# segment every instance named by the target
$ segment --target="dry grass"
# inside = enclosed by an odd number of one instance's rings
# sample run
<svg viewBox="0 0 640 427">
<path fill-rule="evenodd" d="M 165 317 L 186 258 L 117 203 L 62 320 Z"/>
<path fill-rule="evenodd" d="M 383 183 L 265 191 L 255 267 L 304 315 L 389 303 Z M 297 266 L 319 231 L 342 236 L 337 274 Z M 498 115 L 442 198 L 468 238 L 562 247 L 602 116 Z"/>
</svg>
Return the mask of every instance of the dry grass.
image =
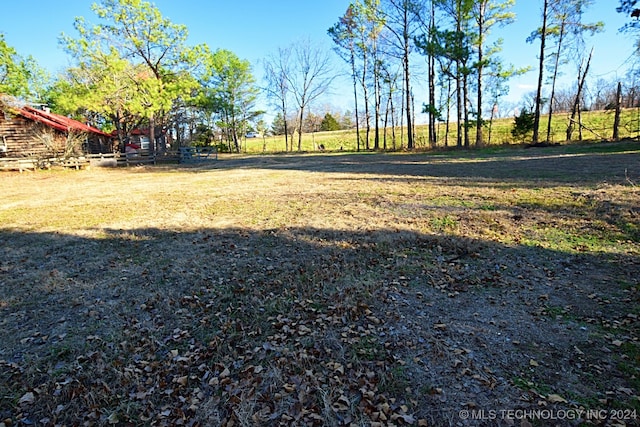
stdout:
<svg viewBox="0 0 640 427">
<path fill-rule="evenodd" d="M 7 425 L 403 425 L 483 424 L 459 418 L 462 409 L 604 409 L 639 410 L 640 345 L 638 337 L 640 257 L 640 148 L 636 142 L 613 144 L 441 154 L 351 155 L 227 157 L 206 165 L 183 167 L 144 167 L 123 170 L 51 171 L 1 175 L 3 194 L 0 211 L 0 416 Z M 636 425 L 639 419 L 628 416 L 627 425 Z"/>
<path fill-rule="evenodd" d="M 321 144 L 329 151 L 356 151 L 356 130 L 352 129 L 339 131 L 308 133 L 302 134 L 301 151 L 315 152 Z M 614 111 L 591 111 L 582 113 L 582 122 L 584 126 L 582 138 L 586 141 L 600 141 L 604 139 L 612 138 L 614 118 Z M 488 123 L 484 130 L 484 145 L 500 146 L 505 145 L 517 145 L 531 142 L 531 132 L 525 139 L 515 139 L 511 133 L 514 123 L 514 117 L 493 120 L 490 137 Z M 270 153 L 284 152 L 287 146 L 283 135 L 263 138 L 247 138 L 241 143 L 243 152 L 256 154 L 265 152 Z M 638 109 L 624 109 L 621 115 L 619 133 L 620 138 L 637 138 L 640 128 L 639 123 L 640 117 Z M 386 136 L 386 146 L 384 146 L 384 131 L 380 130 L 380 148 L 391 151 L 402 150 L 407 144 L 406 128 L 396 127 L 395 132 L 389 126 Z M 553 114 L 550 142 L 564 142 L 566 138 L 566 131 L 569 121 L 569 114 L 563 112 Z M 437 148 L 451 147 L 456 145 L 456 124 L 451 122 L 448 140 L 445 145 L 446 127 L 444 123 L 438 123 L 437 132 Z M 430 148 L 428 140 L 428 125 L 416 125 L 415 145 L 418 150 Z M 548 122 L 548 115 L 542 115 L 540 124 L 541 138 L 545 139 Z M 472 125 L 469 138 L 473 146 L 475 141 L 475 129 Z M 362 129 L 360 151 L 365 149 L 365 133 Z M 581 138 L 576 128 L 573 133 L 573 139 L 577 141 Z M 372 129 L 370 137 L 370 148 L 373 148 L 374 137 Z M 293 151 L 297 151 L 297 133 L 293 142 Z"/>
</svg>

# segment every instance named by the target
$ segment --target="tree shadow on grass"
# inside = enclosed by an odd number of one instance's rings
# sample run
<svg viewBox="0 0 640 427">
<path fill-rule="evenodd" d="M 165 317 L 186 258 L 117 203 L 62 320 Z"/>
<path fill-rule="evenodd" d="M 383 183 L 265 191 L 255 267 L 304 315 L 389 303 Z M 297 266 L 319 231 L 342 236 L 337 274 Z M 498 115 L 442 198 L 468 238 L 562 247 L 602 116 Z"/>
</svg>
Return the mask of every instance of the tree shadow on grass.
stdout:
<svg viewBox="0 0 640 427">
<path fill-rule="evenodd" d="M 271 426 L 292 417 L 302 424 L 343 424 L 349 421 L 372 421 L 373 412 L 389 405 L 389 416 L 410 416 L 440 425 L 455 421 L 460 408 L 469 402 L 485 410 L 535 407 L 549 395 L 563 396 L 563 401 L 551 400 L 548 405 L 585 405 L 601 398 L 628 407 L 638 374 L 637 317 L 629 317 L 638 301 L 640 262 L 635 256 L 577 255 L 524 246 L 511 247 L 473 239 L 390 230 L 359 232 L 306 228 L 258 230 L 204 229 L 193 232 L 174 232 L 160 229 L 98 230 L 85 236 L 0 230 L 0 389 L 5 390 L 0 405 L 0 417 L 26 423 L 45 419 L 43 424 L 91 422 L 198 422 L 209 426 L 244 417 Z"/>
<path fill-rule="evenodd" d="M 640 184 L 640 156 L 636 142 L 635 143 L 604 144 L 600 147 L 551 147 L 533 150 L 517 149 L 504 150 L 498 153 L 468 152 L 455 152 L 449 155 L 435 155 L 431 153 L 397 153 L 393 154 L 375 153 L 341 154 L 300 154 L 253 156 L 238 158 L 234 157 L 204 164 L 185 167 L 165 166 L 141 169 L 142 173 L 160 170 L 199 173 L 211 173 L 217 171 L 251 169 L 294 171 L 318 173 L 335 173 L 337 178 L 346 174 L 352 175 L 346 179 L 392 180 L 422 183 L 431 180 L 438 185 L 488 186 L 507 189 L 516 187 L 525 188 L 551 188 L 557 186 L 619 184 L 630 186 Z"/>
</svg>

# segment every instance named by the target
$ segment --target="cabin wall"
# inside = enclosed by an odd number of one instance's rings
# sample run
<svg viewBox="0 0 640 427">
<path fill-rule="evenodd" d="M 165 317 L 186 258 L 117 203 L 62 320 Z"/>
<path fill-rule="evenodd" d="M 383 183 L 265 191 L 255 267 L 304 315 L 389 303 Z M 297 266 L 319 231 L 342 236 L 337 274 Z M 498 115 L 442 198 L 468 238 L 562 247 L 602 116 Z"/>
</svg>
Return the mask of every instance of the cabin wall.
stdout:
<svg viewBox="0 0 640 427">
<path fill-rule="evenodd" d="M 45 128 L 41 125 L 25 118 L 21 116 L 0 110 L 0 156 L 5 157 L 39 157 L 47 153 L 47 147 L 43 142 L 38 140 L 37 135 L 42 134 Z M 55 131 L 56 144 L 64 137 Z"/>
<path fill-rule="evenodd" d="M 65 133 L 48 127 L 16 114 L 0 110 L 0 157 L 18 158 L 23 157 L 50 157 L 63 154 L 67 143 L 67 138 Z M 84 152 L 93 154 L 113 152 L 113 141 L 109 138 L 98 135 L 89 134 L 78 147 L 78 154 Z M 53 138 L 49 148 L 40 138 L 47 133 Z"/>
</svg>

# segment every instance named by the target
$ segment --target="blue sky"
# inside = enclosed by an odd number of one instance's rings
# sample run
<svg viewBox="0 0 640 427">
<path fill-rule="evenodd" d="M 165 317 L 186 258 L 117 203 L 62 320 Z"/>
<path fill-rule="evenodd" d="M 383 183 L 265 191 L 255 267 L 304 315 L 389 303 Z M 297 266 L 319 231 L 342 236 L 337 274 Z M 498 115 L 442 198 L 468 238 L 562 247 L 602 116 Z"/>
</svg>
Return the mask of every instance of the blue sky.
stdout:
<svg viewBox="0 0 640 427">
<path fill-rule="evenodd" d="M 308 38 L 331 49 L 331 42 L 325 31 L 345 12 L 350 0 L 153 0 L 163 15 L 173 22 L 188 25 L 191 44 L 207 43 L 212 49 L 226 48 L 252 63 L 257 77 L 262 73 L 261 59 L 301 38 Z M 75 16 L 84 16 L 88 22 L 98 22 L 91 9 L 92 0 L 67 0 L 59 2 L 48 0 L 32 0 L 25 2 L 3 0 L 0 27 L 7 43 L 23 56 L 32 55 L 40 65 L 54 73 L 68 66 L 68 58 L 57 42 L 61 32 L 76 36 L 73 24 Z M 633 39 L 627 34 L 621 34 L 618 30 L 625 22 L 626 18 L 615 11 L 618 0 L 596 0 L 586 18 L 586 22 L 605 21 L 606 32 L 589 39 L 586 44 L 595 48 L 590 77 L 623 78 L 633 49 Z M 517 0 L 513 11 L 517 14 L 516 23 L 492 32 L 504 39 L 504 50 L 500 55 L 504 61 L 519 67 L 530 65 L 535 69 L 539 45 L 526 43 L 526 38 L 540 23 L 542 0 Z M 526 75 L 513 81 L 509 101 L 515 103 L 534 88 L 537 74 L 534 70 Z M 339 94 L 344 91 L 338 89 L 324 101 L 340 109 L 350 109 L 352 100 Z M 416 103 L 425 102 L 417 92 Z M 419 66 L 415 72 L 418 78 L 421 71 Z"/>
</svg>

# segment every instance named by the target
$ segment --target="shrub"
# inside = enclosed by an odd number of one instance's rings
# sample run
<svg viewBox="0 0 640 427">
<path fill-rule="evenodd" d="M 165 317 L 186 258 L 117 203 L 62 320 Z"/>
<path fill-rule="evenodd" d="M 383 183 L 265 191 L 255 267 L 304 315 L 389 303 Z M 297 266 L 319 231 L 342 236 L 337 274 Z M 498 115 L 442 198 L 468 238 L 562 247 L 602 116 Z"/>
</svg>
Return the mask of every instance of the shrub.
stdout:
<svg viewBox="0 0 640 427">
<path fill-rule="evenodd" d="M 514 117 L 514 123 L 513 127 L 511 131 L 512 136 L 517 140 L 522 139 L 522 140 L 531 133 L 533 132 L 534 126 L 535 114 L 525 108 L 523 108 L 518 116 Z"/>
</svg>

